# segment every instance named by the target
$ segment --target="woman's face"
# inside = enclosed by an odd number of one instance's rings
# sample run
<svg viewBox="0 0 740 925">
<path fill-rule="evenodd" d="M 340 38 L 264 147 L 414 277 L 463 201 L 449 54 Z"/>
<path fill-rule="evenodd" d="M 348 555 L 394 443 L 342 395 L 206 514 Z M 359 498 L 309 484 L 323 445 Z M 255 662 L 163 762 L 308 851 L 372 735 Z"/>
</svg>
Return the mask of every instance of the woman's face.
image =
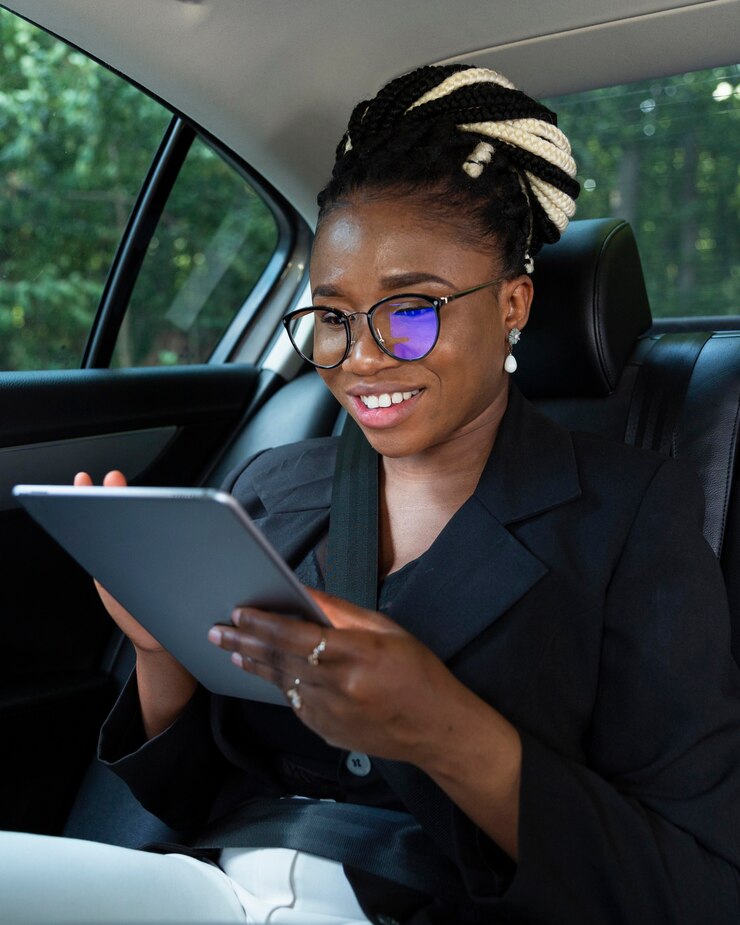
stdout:
<svg viewBox="0 0 740 925">
<path fill-rule="evenodd" d="M 529 277 L 523 276 L 466 296 L 440 308 L 440 336 L 431 354 L 420 360 L 406 363 L 383 353 L 372 338 L 365 318 L 357 319 L 356 338 L 349 355 L 339 368 L 319 371 L 327 386 L 360 426 L 369 441 L 380 454 L 391 457 L 415 456 L 497 421 L 505 405 L 508 375 L 503 371 L 509 329 L 526 325 L 532 289 Z M 345 312 L 365 312 L 383 297 L 410 292 L 440 297 L 492 280 L 500 274 L 499 260 L 490 250 L 473 250 L 467 242 L 457 241 L 454 227 L 414 205 L 413 200 L 356 200 L 333 211 L 321 223 L 311 258 L 311 282 L 314 304 L 330 306 Z M 363 398 L 396 394 L 412 396 L 387 407 L 368 408 Z"/>
</svg>

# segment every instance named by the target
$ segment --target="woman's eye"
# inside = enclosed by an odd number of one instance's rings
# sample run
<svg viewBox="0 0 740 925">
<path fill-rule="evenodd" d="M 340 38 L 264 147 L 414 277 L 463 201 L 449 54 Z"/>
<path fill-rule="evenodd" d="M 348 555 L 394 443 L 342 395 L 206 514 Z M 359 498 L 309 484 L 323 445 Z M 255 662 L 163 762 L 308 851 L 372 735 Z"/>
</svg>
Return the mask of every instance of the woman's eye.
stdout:
<svg viewBox="0 0 740 925">
<path fill-rule="evenodd" d="M 428 306 L 423 307 L 415 307 L 399 308 L 394 310 L 393 314 L 404 318 L 421 316 L 427 314 L 434 309 Z"/>
<path fill-rule="evenodd" d="M 319 316 L 319 320 L 322 325 L 333 326 L 343 326 L 343 317 L 340 313 L 332 311 L 326 311 L 322 313 L 317 313 Z"/>
</svg>

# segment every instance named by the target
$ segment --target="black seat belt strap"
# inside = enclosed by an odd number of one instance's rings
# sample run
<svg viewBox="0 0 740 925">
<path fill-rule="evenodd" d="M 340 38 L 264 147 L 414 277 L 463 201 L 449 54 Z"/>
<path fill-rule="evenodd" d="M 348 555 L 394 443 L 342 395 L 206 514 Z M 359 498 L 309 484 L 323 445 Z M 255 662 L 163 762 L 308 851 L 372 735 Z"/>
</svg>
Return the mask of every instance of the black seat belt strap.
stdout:
<svg viewBox="0 0 740 925">
<path fill-rule="evenodd" d="M 348 417 L 340 438 L 333 484 L 325 575 L 326 591 L 368 609 L 377 610 L 378 580 L 378 476 L 379 458 L 353 419 Z"/>
<path fill-rule="evenodd" d="M 707 333 L 688 333 L 673 335 L 664 335 L 655 341 L 642 361 L 635 385 L 630 405 L 624 439 L 626 443 L 668 455 L 675 455 L 675 441 L 677 429 L 694 366 L 705 344 L 712 335 Z"/>
<path fill-rule="evenodd" d="M 374 806 L 318 800 L 266 798 L 253 800 L 209 825 L 191 846 L 196 852 L 229 847 L 288 847 L 332 859 L 429 895 L 458 899 L 465 893 L 458 869 L 436 847 L 413 815 Z M 325 578 L 327 592 L 376 611 L 378 590 L 378 456 L 354 421 L 348 418 L 340 438 L 333 485 Z"/>
<path fill-rule="evenodd" d="M 378 807 L 321 800 L 264 798 L 251 801 L 226 817 L 211 824 L 192 845 L 193 849 L 208 850 L 213 848 L 286 847 L 329 858 L 419 891 L 452 899 L 461 897 L 463 889 L 459 873 L 450 860 L 438 852 L 414 818 L 406 813 Z"/>
</svg>

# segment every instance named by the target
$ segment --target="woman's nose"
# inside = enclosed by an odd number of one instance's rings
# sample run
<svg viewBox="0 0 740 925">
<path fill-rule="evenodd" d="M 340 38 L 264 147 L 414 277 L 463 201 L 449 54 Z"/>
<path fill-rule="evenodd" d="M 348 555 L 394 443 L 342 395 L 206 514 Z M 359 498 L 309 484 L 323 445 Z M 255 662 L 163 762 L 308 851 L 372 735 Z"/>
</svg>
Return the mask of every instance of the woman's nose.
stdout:
<svg viewBox="0 0 740 925">
<path fill-rule="evenodd" d="M 367 315 L 359 313 L 353 317 L 351 324 L 352 337 L 349 354 L 342 365 L 356 374 L 363 371 L 374 370 L 390 366 L 398 365 L 398 361 L 381 350 L 370 331 L 370 322 Z"/>
</svg>

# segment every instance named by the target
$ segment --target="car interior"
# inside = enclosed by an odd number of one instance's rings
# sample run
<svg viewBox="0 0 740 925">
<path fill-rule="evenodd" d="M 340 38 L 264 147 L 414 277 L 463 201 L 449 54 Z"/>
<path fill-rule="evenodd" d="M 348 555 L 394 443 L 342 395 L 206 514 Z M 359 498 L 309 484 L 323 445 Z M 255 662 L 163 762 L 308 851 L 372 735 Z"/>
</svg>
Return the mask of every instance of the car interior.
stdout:
<svg viewBox="0 0 740 925">
<path fill-rule="evenodd" d="M 133 651 L 108 622 L 89 579 L 13 502 L 9 491 L 16 482 L 67 482 L 81 468 L 100 478 L 108 468 L 122 468 L 138 485 L 218 485 L 255 453 L 270 446 L 342 432 L 344 414 L 313 371 L 303 366 L 280 331 L 279 317 L 305 297 L 315 191 L 322 185 L 349 106 L 391 76 L 423 63 L 472 60 L 497 68 L 535 95 L 550 96 L 736 63 L 740 4 L 734 0 L 661 3 L 631 0 L 615 11 L 609 3 L 558 0 L 547 7 L 478 2 L 414 4 L 277 3 L 143 0 L 115 7 L 86 0 L 16 0 L 0 5 L 0 16 L 23 17 L 152 95 L 173 114 L 127 219 L 77 368 L 9 368 L 0 372 L 0 538 L 4 567 L 0 606 L 5 633 L 0 658 L 0 722 L 6 757 L 0 805 L 1 827 L 66 835 L 128 846 L 177 837 L 136 803 L 123 784 L 94 759 L 97 729 L 133 666 Z M 679 459 L 697 471 L 707 499 L 703 533 L 723 567 L 733 621 L 733 653 L 740 662 L 740 308 L 736 302 L 712 317 L 658 314 L 648 293 L 635 229 L 616 210 L 611 214 L 574 220 L 558 244 L 546 247 L 536 262 L 533 314 L 517 351 L 516 385 L 541 411 L 570 429 L 591 431 Z M 193 363 L 115 365 L 116 343 L 157 225 L 186 154 L 198 137 L 222 148 L 282 215 L 277 246 L 260 277 L 207 357 Z"/>
</svg>

